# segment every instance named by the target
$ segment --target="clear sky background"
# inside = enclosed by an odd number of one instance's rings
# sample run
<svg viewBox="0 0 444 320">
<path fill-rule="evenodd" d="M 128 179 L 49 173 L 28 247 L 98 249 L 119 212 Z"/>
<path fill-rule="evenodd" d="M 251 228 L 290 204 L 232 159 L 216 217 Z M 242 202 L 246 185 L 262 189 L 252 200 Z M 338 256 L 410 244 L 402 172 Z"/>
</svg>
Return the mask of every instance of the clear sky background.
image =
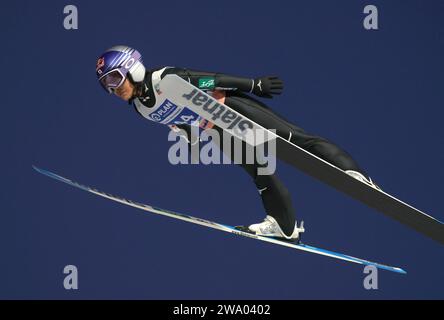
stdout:
<svg viewBox="0 0 444 320">
<path fill-rule="evenodd" d="M 442 191 L 444 151 L 443 147 L 444 2 L 438 0 L 342 1 L 229 1 L 204 1 L 24 1 L 2 2 L 0 13 L 2 88 L 1 162 L 0 273 L 0 298 L 25 298 L 248 299 L 350 299 L 444 298 L 444 247 L 281 162 L 277 172 L 292 193 L 298 219 L 306 221 L 305 243 L 405 268 L 407 276 L 379 271 L 379 290 L 368 291 L 363 288 L 364 270 L 359 266 L 235 236 L 143 212 L 74 189 L 37 174 L 31 167 L 32 163 L 84 183 L 133 200 L 227 224 L 250 224 L 265 218 L 256 188 L 242 169 L 235 166 L 171 166 L 168 161 L 167 128 L 142 119 L 131 107 L 102 91 L 95 77 L 95 63 L 101 52 L 115 44 L 126 44 L 140 49 L 147 67 L 178 66 L 251 77 L 278 75 L 286 82 L 284 95 L 266 102 L 277 112 L 300 127 L 334 141 L 348 151 L 386 191 L 444 221 Z M 368 31 L 363 28 L 363 8 L 370 3 L 379 8 L 379 31 Z M 70 263 L 79 269 L 79 290 L 74 292 L 63 289 L 63 268 Z M 63 6 L 74 3 L 79 11 L 79 30 L 63 29 Z"/>
</svg>

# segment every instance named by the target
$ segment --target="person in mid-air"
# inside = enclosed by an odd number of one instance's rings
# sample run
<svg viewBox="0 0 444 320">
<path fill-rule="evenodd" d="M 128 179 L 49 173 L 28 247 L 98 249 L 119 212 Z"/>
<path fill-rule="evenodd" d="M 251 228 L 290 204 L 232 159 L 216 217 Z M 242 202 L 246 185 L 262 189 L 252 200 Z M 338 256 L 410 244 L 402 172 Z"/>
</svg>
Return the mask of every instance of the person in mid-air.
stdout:
<svg viewBox="0 0 444 320">
<path fill-rule="evenodd" d="M 187 139 L 190 144 L 196 143 L 190 129 L 191 123 L 178 123 L 171 120 L 171 114 L 165 112 L 163 118 L 157 110 L 162 107 L 157 98 L 159 94 L 159 82 L 167 75 L 173 74 L 182 78 L 198 88 L 208 93 L 216 95 L 219 101 L 267 129 L 274 129 L 279 136 L 290 141 L 298 146 L 343 170 L 353 177 L 373 187 L 377 187 L 367 175 L 347 153 L 331 142 L 323 138 L 310 134 L 279 116 L 263 103 L 250 96 L 255 95 L 262 98 L 270 98 L 281 93 L 283 89 L 283 83 L 279 78 L 266 76 L 253 79 L 233 76 L 218 73 L 198 71 L 175 67 L 166 67 L 148 70 L 143 65 L 141 54 L 136 50 L 126 46 L 114 46 L 103 53 L 97 61 L 96 72 L 99 82 L 108 93 L 113 93 L 122 99 L 130 103 L 140 115 L 149 120 L 168 125 L 172 129 L 183 129 L 187 134 Z M 260 194 L 266 213 L 266 217 L 263 222 L 248 226 L 249 231 L 262 236 L 280 238 L 290 241 L 296 241 L 304 230 L 297 225 L 294 210 L 289 192 L 275 174 L 265 175 L 258 175 L 258 167 L 262 165 L 256 161 L 251 164 L 245 163 L 239 164 L 252 178 Z M 222 129 L 210 123 L 212 128 L 222 133 Z M 208 122 L 202 122 L 202 129 L 208 128 Z"/>
</svg>

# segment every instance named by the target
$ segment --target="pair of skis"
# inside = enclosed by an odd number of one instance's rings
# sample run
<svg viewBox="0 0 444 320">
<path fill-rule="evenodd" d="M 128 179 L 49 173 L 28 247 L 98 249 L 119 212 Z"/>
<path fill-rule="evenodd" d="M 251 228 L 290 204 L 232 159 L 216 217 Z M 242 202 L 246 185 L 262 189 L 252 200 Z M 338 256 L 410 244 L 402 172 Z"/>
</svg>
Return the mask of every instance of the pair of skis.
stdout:
<svg viewBox="0 0 444 320">
<path fill-rule="evenodd" d="M 175 212 L 155 207 L 110 194 L 91 187 L 76 182 L 46 170 L 33 166 L 36 171 L 42 174 L 72 186 L 94 194 L 123 204 L 149 212 L 207 227 L 234 234 L 291 248 L 321 255 L 362 265 L 370 265 L 382 269 L 403 274 L 407 273 L 403 269 L 373 262 L 361 259 L 327 250 L 318 248 L 300 243 L 298 244 L 272 238 L 260 236 L 240 230 L 235 227 L 214 222 Z"/>
<path fill-rule="evenodd" d="M 373 188 L 351 177 L 342 170 L 297 146 L 291 142 L 262 127 L 175 75 L 167 75 L 160 83 L 159 98 L 175 104 L 178 110 L 190 110 L 199 116 L 215 124 L 241 140 L 249 135 L 241 130 L 258 129 L 267 131 L 268 136 L 274 136 L 276 143 L 277 157 L 313 177 L 319 180 L 390 217 L 443 244 L 444 244 L 444 224 L 431 216 L 397 199 L 384 191 Z M 33 168 L 40 173 L 73 186 L 120 203 L 158 214 L 223 231 L 267 242 L 358 264 L 365 265 L 371 265 L 381 269 L 399 273 L 406 273 L 403 269 L 373 262 L 299 243 L 290 243 L 286 241 L 260 236 L 225 225 L 178 213 L 154 207 L 115 196 L 78 183 L 46 170 L 35 167 Z M 251 140 L 244 140 L 251 144 Z"/>
</svg>

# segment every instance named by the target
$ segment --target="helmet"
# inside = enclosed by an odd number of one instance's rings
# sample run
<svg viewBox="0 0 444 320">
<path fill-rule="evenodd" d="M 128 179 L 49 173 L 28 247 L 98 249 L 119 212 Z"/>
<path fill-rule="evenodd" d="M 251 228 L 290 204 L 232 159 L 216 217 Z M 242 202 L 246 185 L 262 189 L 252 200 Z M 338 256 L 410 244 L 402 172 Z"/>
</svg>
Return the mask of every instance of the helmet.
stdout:
<svg viewBox="0 0 444 320">
<path fill-rule="evenodd" d="M 99 81 L 102 86 L 107 92 L 112 93 L 117 88 L 122 85 L 126 78 L 127 78 L 135 84 L 142 82 L 145 76 L 145 68 L 142 62 L 141 54 L 136 50 L 127 46 L 114 46 L 104 52 L 97 61 L 96 68 L 96 73 Z"/>
</svg>

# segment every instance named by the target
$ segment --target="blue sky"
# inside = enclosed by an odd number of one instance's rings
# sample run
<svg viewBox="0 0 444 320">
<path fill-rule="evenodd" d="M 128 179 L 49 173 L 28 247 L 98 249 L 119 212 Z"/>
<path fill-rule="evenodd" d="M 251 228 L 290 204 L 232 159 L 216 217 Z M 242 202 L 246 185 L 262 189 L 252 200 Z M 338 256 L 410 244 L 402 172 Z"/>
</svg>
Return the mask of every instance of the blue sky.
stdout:
<svg viewBox="0 0 444 320">
<path fill-rule="evenodd" d="M 405 268 L 408 276 L 379 272 L 379 289 L 371 292 L 363 288 L 364 271 L 358 266 L 274 246 L 151 215 L 76 190 L 38 175 L 30 166 L 36 164 L 89 185 L 145 203 L 228 224 L 251 224 L 265 217 L 255 186 L 241 169 L 234 166 L 171 166 L 167 160 L 167 128 L 145 121 L 130 106 L 103 92 L 95 78 L 95 62 L 103 50 L 115 44 L 127 44 L 140 49 L 147 67 L 177 66 L 250 77 L 278 74 L 286 83 L 284 95 L 266 102 L 278 113 L 308 131 L 328 138 L 346 149 L 386 191 L 444 221 L 442 194 L 443 169 L 442 128 L 444 92 L 442 86 L 444 39 L 444 3 L 440 1 L 256 1 L 226 1 L 219 3 L 207 1 L 118 1 L 73 1 L 79 11 L 79 30 L 63 29 L 63 2 L 17 1 L 2 5 L 0 27 L 5 44 L 2 51 L 3 123 L 1 127 L 2 155 L 1 248 L 0 298 L 275 299 L 385 299 L 442 298 L 444 256 L 442 246 L 280 162 L 276 171 L 291 191 L 298 219 L 306 222 L 306 243 Z M 63 268 L 71 263 L 79 269 L 79 290 L 74 292 L 63 289 Z M 379 9 L 379 31 L 368 31 L 363 28 L 363 8 L 370 3 Z"/>
</svg>

